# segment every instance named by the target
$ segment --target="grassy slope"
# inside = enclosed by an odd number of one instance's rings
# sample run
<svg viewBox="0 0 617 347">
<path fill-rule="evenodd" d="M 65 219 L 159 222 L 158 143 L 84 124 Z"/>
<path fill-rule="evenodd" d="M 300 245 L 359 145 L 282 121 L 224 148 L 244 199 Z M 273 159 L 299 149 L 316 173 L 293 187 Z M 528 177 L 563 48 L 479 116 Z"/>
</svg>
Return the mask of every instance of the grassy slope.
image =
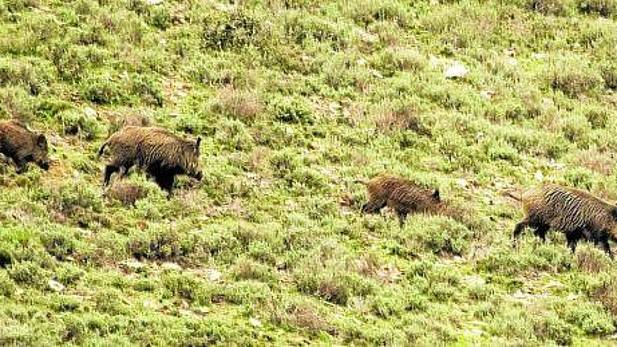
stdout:
<svg viewBox="0 0 617 347">
<path fill-rule="evenodd" d="M 245 1 L 240 7 L 209 1 L 165 1 L 153 7 L 139 0 L 7 0 L 0 2 L 0 117 L 20 117 L 50 136 L 56 165 L 47 173 L 35 168 L 19 177 L 10 166 L 0 165 L 0 344 L 93 344 L 112 341 L 116 344 L 301 343 L 308 340 L 342 344 L 471 343 L 554 344 L 601 342 L 615 332 L 617 303 L 612 266 L 599 250 L 584 244 L 573 257 L 557 234 L 545 245 L 527 235 L 517 251 L 510 249 L 510 232 L 520 213 L 515 204 L 501 195 L 504 190 L 532 186 L 540 179 L 586 188 L 608 199 L 617 199 L 613 154 L 616 149 L 617 64 L 613 62 L 617 38 L 617 3 L 613 0 L 576 1 L 560 0 L 514 1 L 327 1 L 295 0 Z M 96 150 L 123 117 L 142 116 L 175 131 L 204 137 L 201 157 L 206 176 L 200 185 L 181 179 L 177 197 L 169 201 L 140 174 L 129 179 L 151 192 L 132 209 L 103 198 Z M 394 172 L 431 186 L 439 186 L 446 201 L 469 209 L 467 225 L 442 217 L 413 216 L 403 231 L 392 216 L 362 216 L 358 212 L 365 191 L 352 181 L 384 171 Z M 471 70 L 464 80 L 445 80 L 442 72 L 456 59 Z M 50 278 L 64 286 L 62 291 L 50 289 Z"/>
</svg>

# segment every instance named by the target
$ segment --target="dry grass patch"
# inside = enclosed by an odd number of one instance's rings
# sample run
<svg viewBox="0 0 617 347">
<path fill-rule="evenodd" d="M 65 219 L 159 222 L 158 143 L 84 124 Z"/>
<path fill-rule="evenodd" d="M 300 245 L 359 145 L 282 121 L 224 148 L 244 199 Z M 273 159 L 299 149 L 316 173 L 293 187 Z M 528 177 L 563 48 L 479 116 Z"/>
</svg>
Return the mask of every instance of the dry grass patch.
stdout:
<svg viewBox="0 0 617 347">
<path fill-rule="evenodd" d="M 587 67 L 581 67 L 579 63 L 571 60 L 555 66 L 553 70 L 550 74 L 550 85 L 553 90 L 557 90 L 562 92 L 567 96 L 571 98 L 575 98 L 592 92 L 602 86 L 604 82 L 599 73 Z"/>
<path fill-rule="evenodd" d="M 388 134 L 398 131 L 410 130 L 420 135 L 429 135 L 431 134 L 430 130 L 423 124 L 416 108 L 410 105 L 395 106 L 389 105 L 385 105 L 379 112 L 379 113 L 375 119 L 375 126 L 382 132 Z"/>
<path fill-rule="evenodd" d="M 586 247 L 582 247 L 576 254 L 575 262 L 578 268 L 586 272 L 594 273 L 598 273 L 607 270 L 610 266 L 608 260 L 602 252 L 598 250 Z"/>
<path fill-rule="evenodd" d="M 109 198 L 120 202 L 126 206 L 134 206 L 137 201 L 145 198 L 148 194 L 147 190 L 143 187 L 137 184 L 126 182 L 116 182 L 105 192 L 105 196 Z"/>
<path fill-rule="evenodd" d="M 264 106 L 259 96 L 252 92 L 245 90 L 240 90 L 230 86 L 223 87 L 225 88 L 220 89 L 216 97 L 216 102 L 214 106 L 214 110 L 227 115 L 232 116 L 244 121 L 252 121 L 264 110 Z"/>
<path fill-rule="evenodd" d="M 604 175 L 608 176 L 612 174 L 614 166 L 614 158 L 607 153 L 601 153 L 593 149 L 589 149 L 580 152 L 576 157 L 576 163 L 579 165 Z"/>
</svg>

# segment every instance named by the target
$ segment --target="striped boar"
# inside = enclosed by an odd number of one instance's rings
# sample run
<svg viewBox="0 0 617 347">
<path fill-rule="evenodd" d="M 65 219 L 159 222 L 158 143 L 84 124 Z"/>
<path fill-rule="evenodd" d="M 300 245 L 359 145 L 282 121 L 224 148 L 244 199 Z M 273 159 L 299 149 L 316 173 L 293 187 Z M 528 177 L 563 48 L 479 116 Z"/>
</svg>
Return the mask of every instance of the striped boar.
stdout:
<svg viewBox="0 0 617 347">
<path fill-rule="evenodd" d="M 544 240 L 549 230 L 559 230 L 565 234 L 568 246 L 574 252 L 578 242 L 582 239 L 588 240 L 600 245 L 609 257 L 613 257 L 609 244 L 609 238 L 614 240 L 617 233 L 617 207 L 584 191 L 552 184 L 548 184 L 541 187 L 531 189 L 523 193 L 521 197 L 517 197 L 511 194 L 508 195 L 522 202 L 524 217 L 522 221 L 516 224 L 513 233 L 513 239 L 515 243 L 527 226 L 534 229 L 534 234 Z"/>
<path fill-rule="evenodd" d="M 16 167 L 17 173 L 25 172 L 27 163 L 33 162 L 43 169 L 48 170 L 50 165 L 50 161 L 48 157 L 48 143 L 45 135 L 33 133 L 22 123 L 16 120 L 0 121 L 0 152 L 13 161 Z"/>
<path fill-rule="evenodd" d="M 98 153 L 100 157 L 108 146 L 111 153 L 111 160 L 105 167 L 103 180 L 104 186 L 108 185 L 112 174 L 117 173 L 121 177 L 125 177 L 131 167 L 136 166 L 144 171 L 153 178 L 160 188 L 168 192 L 171 197 L 176 175 L 185 174 L 198 180 L 202 179 L 202 172 L 199 163 L 199 150 L 201 138 L 194 141 L 185 140 L 165 129 L 157 127 L 146 127 L 126 126 L 111 136 L 101 147 Z"/>
</svg>

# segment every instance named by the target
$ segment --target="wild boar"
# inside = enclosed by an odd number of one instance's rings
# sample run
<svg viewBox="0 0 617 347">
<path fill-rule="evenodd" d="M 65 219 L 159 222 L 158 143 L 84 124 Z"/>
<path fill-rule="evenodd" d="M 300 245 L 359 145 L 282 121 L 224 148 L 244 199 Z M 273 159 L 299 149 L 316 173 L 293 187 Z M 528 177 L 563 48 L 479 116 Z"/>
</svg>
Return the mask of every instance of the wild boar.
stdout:
<svg viewBox="0 0 617 347">
<path fill-rule="evenodd" d="M 16 167 L 16 172 L 21 173 L 25 172 L 27 168 L 27 163 L 33 162 L 43 169 L 48 170 L 50 166 L 50 161 L 48 155 L 49 150 L 46 135 L 34 133 L 28 129 L 22 122 L 15 120 L 9 120 L 7 121 L 0 121 L 0 152 L 13 161 Z"/>
<path fill-rule="evenodd" d="M 120 177 L 126 176 L 131 167 L 136 166 L 145 171 L 149 176 L 153 177 L 156 183 L 171 196 L 176 175 L 185 174 L 200 181 L 203 176 L 199 163 L 199 150 L 201 141 L 199 137 L 194 141 L 185 140 L 165 129 L 157 127 L 146 127 L 126 126 L 115 133 L 102 145 L 98 153 L 100 157 L 108 146 L 111 153 L 111 160 L 105 167 L 103 180 L 104 186 L 108 185 L 112 174 L 117 172 Z"/>
<path fill-rule="evenodd" d="M 357 181 L 365 184 L 367 188 L 369 198 L 368 202 L 363 205 L 362 210 L 365 213 L 377 213 L 386 206 L 394 210 L 399 220 L 399 224 L 402 228 L 409 213 L 437 213 L 443 209 L 444 205 L 441 200 L 439 190 L 432 190 L 419 186 L 408 180 L 403 178 L 390 175 L 380 175 L 367 182 Z"/>
<path fill-rule="evenodd" d="M 513 233 L 513 243 L 517 240 L 526 227 L 533 228 L 536 236 L 544 240 L 547 232 L 552 229 L 564 232 L 569 247 L 574 252 L 578 242 L 582 239 L 588 240 L 600 245 L 609 257 L 613 257 L 609 243 L 609 239 L 615 240 L 617 233 L 617 207 L 582 190 L 552 184 L 548 184 L 543 186 L 525 191 L 520 198 L 512 194 L 508 195 L 522 202 L 524 217 L 522 221 L 516 224 Z"/>
</svg>

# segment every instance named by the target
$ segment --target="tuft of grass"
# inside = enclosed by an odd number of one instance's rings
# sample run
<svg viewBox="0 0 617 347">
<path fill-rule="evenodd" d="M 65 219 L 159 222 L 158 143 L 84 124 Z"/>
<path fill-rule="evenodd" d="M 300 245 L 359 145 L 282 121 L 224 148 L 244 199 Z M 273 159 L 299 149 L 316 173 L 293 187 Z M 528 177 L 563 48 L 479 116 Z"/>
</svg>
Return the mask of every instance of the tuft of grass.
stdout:
<svg viewBox="0 0 617 347">
<path fill-rule="evenodd" d="M 605 281 L 592 291 L 590 295 L 591 297 L 599 302 L 613 315 L 617 314 L 617 292 L 615 289 L 615 285 L 614 281 Z"/>
<path fill-rule="evenodd" d="M 378 115 L 375 120 L 376 127 L 381 131 L 387 134 L 399 131 L 404 131 L 408 130 L 417 133 L 418 135 L 429 136 L 432 134 L 426 125 L 424 125 L 419 113 L 421 113 L 412 106 L 414 105 L 385 105 L 378 111 Z"/>
<path fill-rule="evenodd" d="M 605 86 L 607 89 L 616 90 L 617 88 L 617 65 L 613 62 L 608 63 L 601 64 L 600 71 L 601 75 L 604 81 Z"/>
<path fill-rule="evenodd" d="M 560 91 L 569 97 L 574 98 L 597 91 L 603 84 L 602 78 L 597 71 L 590 68 L 583 67 L 571 60 L 570 62 L 564 62 L 554 68 L 550 75 L 550 86 L 553 90 Z"/>
<path fill-rule="evenodd" d="M 217 94 L 217 100 L 213 107 L 215 111 L 225 115 L 237 118 L 246 122 L 250 122 L 256 119 L 263 111 L 264 107 L 259 97 L 250 91 L 238 90 L 230 86 L 228 86 L 221 89 Z"/>
</svg>

